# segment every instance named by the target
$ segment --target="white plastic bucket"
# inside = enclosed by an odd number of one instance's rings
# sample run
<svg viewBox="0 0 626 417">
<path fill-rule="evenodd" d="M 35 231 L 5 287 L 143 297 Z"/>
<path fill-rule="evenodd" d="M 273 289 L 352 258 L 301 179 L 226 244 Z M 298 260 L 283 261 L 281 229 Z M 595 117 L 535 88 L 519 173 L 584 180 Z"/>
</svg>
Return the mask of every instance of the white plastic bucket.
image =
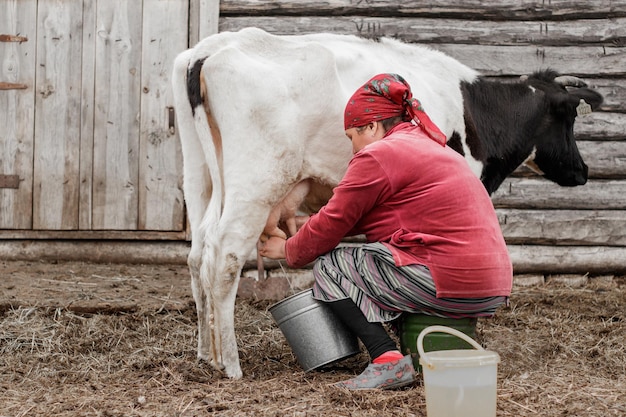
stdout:
<svg viewBox="0 0 626 417">
<path fill-rule="evenodd" d="M 417 347 L 419 354 L 419 361 L 422 366 L 424 381 L 427 412 L 427 417 L 496 417 L 497 387 L 497 365 L 500 361 L 500 357 L 496 352 L 485 350 L 471 338 L 463 333 L 452 328 L 444 326 L 429 326 L 420 333 L 417 340 Z M 439 332 L 452 334 L 470 343 L 477 350 L 445 350 L 424 352 L 423 341 L 425 334 Z"/>
</svg>

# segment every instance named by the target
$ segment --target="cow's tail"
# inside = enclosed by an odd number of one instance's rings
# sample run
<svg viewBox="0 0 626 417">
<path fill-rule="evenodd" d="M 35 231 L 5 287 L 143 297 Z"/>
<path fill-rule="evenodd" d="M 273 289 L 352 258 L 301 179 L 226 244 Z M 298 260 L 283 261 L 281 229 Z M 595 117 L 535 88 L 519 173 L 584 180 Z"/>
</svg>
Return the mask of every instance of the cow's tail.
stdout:
<svg viewBox="0 0 626 417">
<path fill-rule="evenodd" d="M 205 139 L 200 141 L 211 180 L 212 192 L 206 215 L 202 222 L 204 227 L 216 227 L 221 216 L 223 207 L 223 179 L 221 167 L 222 149 L 221 135 L 216 123 L 210 112 L 207 88 L 203 75 L 202 65 L 204 61 L 197 61 L 188 71 L 187 87 L 197 137 Z"/>
<path fill-rule="evenodd" d="M 177 126 L 180 138 L 183 157 L 184 180 L 183 184 L 192 236 L 192 251 L 201 261 L 198 266 L 199 279 L 203 288 L 211 291 L 212 277 L 216 277 L 216 261 L 218 248 L 213 240 L 217 235 L 217 226 L 221 217 L 223 202 L 223 184 L 219 160 L 221 156 L 221 138 L 214 122 L 211 128 L 209 123 L 210 113 L 207 113 L 206 92 L 202 75 L 202 65 L 205 59 L 196 59 L 191 49 L 180 54 L 175 61 L 172 77 L 174 101 L 176 108 Z M 219 354 L 214 350 L 221 345 L 219 341 L 211 340 L 213 360 L 219 360 Z M 213 294 L 204 294 L 209 302 L 208 311 L 213 308 Z M 212 331 L 211 338 L 216 337 Z"/>
<path fill-rule="evenodd" d="M 184 179 L 184 191 L 192 233 L 205 223 L 205 217 L 211 213 L 212 220 L 219 220 L 222 204 L 222 184 L 217 154 L 208 124 L 207 116 L 205 112 L 200 82 L 200 77 L 203 60 L 194 60 L 193 52 L 189 50 L 178 55 L 174 63 L 174 70 L 172 76 L 173 94 L 177 120 L 177 127 L 180 138 L 183 157 Z M 208 211 L 209 203 L 212 207 Z"/>
<path fill-rule="evenodd" d="M 220 131 L 211 115 L 208 103 L 207 90 L 203 75 L 203 64 L 205 59 L 194 59 L 190 56 L 177 58 L 175 63 L 174 82 L 184 88 L 185 95 L 177 91 L 178 98 L 175 103 L 181 107 L 177 110 L 179 131 L 183 149 L 183 158 L 185 163 L 184 174 L 192 178 L 186 178 L 185 183 L 186 188 L 190 188 L 192 192 L 202 191 L 206 196 L 207 205 L 202 213 L 193 213 L 197 216 L 192 225 L 192 233 L 195 227 L 201 228 L 204 239 L 210 239 L 218 235 L 217 230 L 223 207 L 223 183 L 221 165 L 221 155 L 222 151 Z M 195 181 L 199 169 L 204 169 L 207 177 L 202 185 L 206 189 L 200 190 L 195 188 L 199 186 Z M 215 266 L 215 254 L 209 254 L 208 265 Z"/>
</svg>

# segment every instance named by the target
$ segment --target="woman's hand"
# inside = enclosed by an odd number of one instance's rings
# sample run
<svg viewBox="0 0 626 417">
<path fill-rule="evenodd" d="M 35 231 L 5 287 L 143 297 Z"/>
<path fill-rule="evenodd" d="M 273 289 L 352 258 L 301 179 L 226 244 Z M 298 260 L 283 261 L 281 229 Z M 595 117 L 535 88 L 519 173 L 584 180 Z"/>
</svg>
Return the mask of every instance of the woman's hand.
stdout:
<svg viewBox="0 0 626 417">
<path fill-rule="evenodd" d="M 261 244 L 259 252 L 261 256 L 273 259 L 285 259 L 285 246 L 286 240 L 280 237 L 272 236 Z"/>
</svg>

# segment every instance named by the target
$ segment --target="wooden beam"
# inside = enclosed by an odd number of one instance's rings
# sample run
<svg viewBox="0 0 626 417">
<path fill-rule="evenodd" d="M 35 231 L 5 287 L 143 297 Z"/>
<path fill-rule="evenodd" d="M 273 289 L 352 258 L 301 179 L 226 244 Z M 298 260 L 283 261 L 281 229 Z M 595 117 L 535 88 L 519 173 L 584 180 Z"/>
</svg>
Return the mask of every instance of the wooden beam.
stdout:
<svg viewBox="0 0 626 417">
<path fill-rule="evenodd" d="M 0 239 L 23 240 L 62 240 L 60 239 L 75 240 L 132 241 L 182 241 L 186 240 L 186 231 L 126 231 L 104 230 L 73 230 L 69 231 L 59 230 L 17 230 L 5 229 L 0 231 Z"/>
<path fill-rule="evenodd" d="M 509 251 L 514 268 L 514 274 L 527 273 L 572 274 L 621 274 L 626 273 L 626 247 L 612 247 L 554 246 L 523 245 L 508 245 Z"/>
<path fill-rule="evenodd" d="M 247 14 L 235 17 L 221 17 L 219 27 L 221 31 L 235 31 L 248 26 L 259 27 L 276 34 L 296 34 L 326 32 L 349 34 L 375 38 L 385 36 L 402 39 L 407 42 L 427 44 L 449 44 L 487 46 L 516 46 L 531 45 L 536 48 L 544 46 L 569 46 L 580 47 L 588 45 L 606 45 L 619 44 L 624 34 L 622 28 L 626 23 L 626 18 L 587 20 L 583 22 L 576 20 L 534 22 L 522 21 L 497 21 L 480 19 L 474 20 L 464 20 L 461 25 L 458 19 L 434 18 L 368 17 L 363 15 L 347 16 L 318 16 L 314 18 L 307 16 L 271 16 L 259 14 Z"/>
<path fill-rule="evenodd" d="M 123 241 L 114 242 L 100 241 L 0 241 L 0 259 L 7 260 L 46 261 L 77 261 L 103 263 L 129 263 L 162 265 L 171 264 L 185 265 L 190 246 L 188 242 L 151 242 L 139 241 L 135 242 Z M 507 245 L 516 274 L 538 273 L 545 274 L 626 274 L 626 247 L 586 246 Z M 284 267 L 284 262 L 272 261 L 265 264 L 267 270 Z M 256 270 L 256 260 L 250 260 L 244 265 L 244 270 Z M 309 269 L 313 265 L 308 265 L 305 269 Z"/>
<path fill-rule="evenodd" d="M 101 263 L 170 264 L 185 264 L 189 249 L 189 242 L 129 241 L 109 241 L 57 240 L 53 241 L 33 240 L 2 240 L 0 244 L 0 259 L 4 260 L 39 261 L 77 261 Z"/>
<path fill-rule="evenodd" d="M 593 18 L 609 15 L 616 17 L 624 15 L 626 8 L 626 0 L 598 1 L 578 0 L 553 2 L 485 1 L 461 2 L 457 0 L 438 0 L 425 2 L 412 0 L 399 2 L 390 2 L 386 0 L 369 0 L 365 1 L 345 0 L 310 1 L 292 0 L 222 0 L 220 8 L 223 15 L 243 15 L 326 16 L 330 15 L 341 16 L 353 15 L 368 16 L 417 16 L 450 17 L 466 20 L 515 20 L 578 19 Z"/>
<path fill-rule="evenodd" d="M 626 210 L 626 180 L 589 180 L 586 185 L 575 187 L 561 187 L 554 183 L 545 179 L 525 178 L 507 178 L 500 187 L 491 197 L 495 207 L 500 208 L 535 209 L 569 209 L 592 210 L 601 208 L 605 210 Z"/>
<path fill-rule="evenodd" d="M 496 209 L 498 217 L 506 242 L 510 244 L 526 244 L 541 245 L 622 246 L 626 247 L 626 211 L 622 210 L 538 210 Z"/>
</svg>

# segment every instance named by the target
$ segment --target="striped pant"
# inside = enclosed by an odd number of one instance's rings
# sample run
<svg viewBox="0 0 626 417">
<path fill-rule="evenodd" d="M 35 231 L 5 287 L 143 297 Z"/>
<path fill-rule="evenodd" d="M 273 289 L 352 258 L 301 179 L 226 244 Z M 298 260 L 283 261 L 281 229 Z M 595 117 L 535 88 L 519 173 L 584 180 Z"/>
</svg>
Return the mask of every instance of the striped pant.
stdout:
<svg viewBox="0 0 626 417">
<path fill-rule="evenodd" d="M 313 298 L 322 301 L 334 301 L 349 298 L 360 308 L 369 322 L 385 322 L 397 318 L 402 312 L 427 314 L 435 316 L 452 318 L 492 316 L 498 307 L 507 302 L 508 297 L 501 296 L 480 298 L 437 298 L 435 285 L 428 268 L 423 265 L 396 266 L 392 255 L 388 248 L 381 243 L 369 243 L 358 246 L 341 246 L 322 256 L 315 262 L 314 271 L 315 283 L 313 287 Z"/>
</svg>

